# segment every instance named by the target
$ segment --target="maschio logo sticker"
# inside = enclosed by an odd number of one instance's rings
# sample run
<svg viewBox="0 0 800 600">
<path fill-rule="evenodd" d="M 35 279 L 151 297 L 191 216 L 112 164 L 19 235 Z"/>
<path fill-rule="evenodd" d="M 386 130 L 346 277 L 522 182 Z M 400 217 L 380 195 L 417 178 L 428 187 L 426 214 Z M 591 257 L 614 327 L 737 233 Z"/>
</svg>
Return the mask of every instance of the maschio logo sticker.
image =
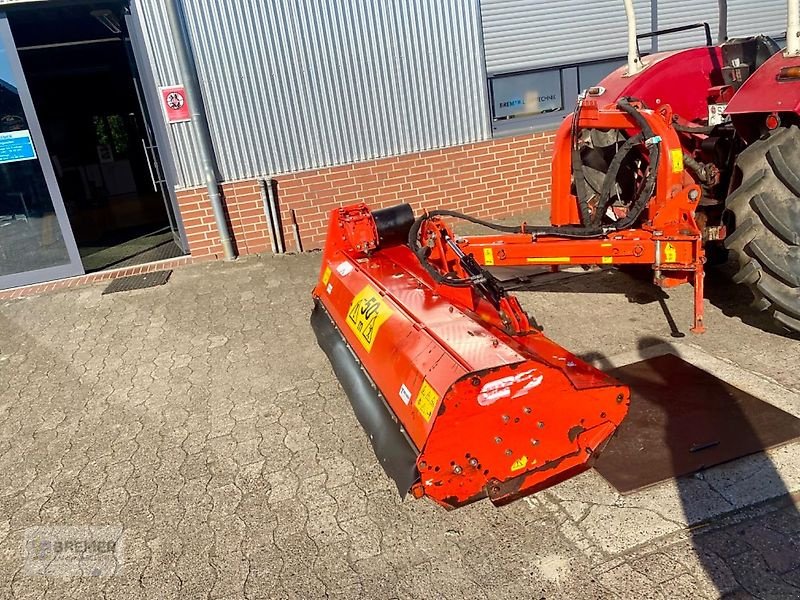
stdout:
<svg viewBox="0 0 800 600">
<path fill-rule="evenodd" d="M 367 285 L 354 298 L 350 306 L 347 317 L 347 322 L 350 328 L 367 351 L 370 352 L 381 326 L 391 315 L 393 311 L 386 304 L 378 293 L 371 286 Z"/>
</svg>

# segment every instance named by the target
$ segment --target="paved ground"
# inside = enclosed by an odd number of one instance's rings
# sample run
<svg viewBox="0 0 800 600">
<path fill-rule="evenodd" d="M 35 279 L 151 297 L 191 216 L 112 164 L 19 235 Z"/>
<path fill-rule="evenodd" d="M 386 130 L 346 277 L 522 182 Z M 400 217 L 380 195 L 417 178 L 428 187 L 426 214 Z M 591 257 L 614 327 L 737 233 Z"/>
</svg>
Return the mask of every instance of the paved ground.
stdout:
<svg viewBox="0 0 800 600">
<path fill-rule="evenodd" d="M 501 510 L 484 501 L 449 513 L 426 501 L 400 501 L 378 464 L 307 324 L 318 254 L 191 266 L 176 272 L 168 286 L 102 297 L 100 286 L 0 304 L 0 597 L 229 598 L 397 597 L 402 598 L 631 598 L 800 597 L 800 521 L 797 507 L 800 473 L 797 444 L 623 498 L 592 472 Z M 649 286 L 613 272 L 576 277 L 521 295 L 554 340 L 602 365 L 622 364 L 666 347 L 799 415 L 800 344 L 770 331 L 721 278 L 709 277 L 708 335 L 674 339 L 663 310 Z M 121 525 L 121 565 L 115 576 L 74 578 L 27 575 L 22 542 L 29 527 L 43 525 Z M 680 330 L 688 329 L 690 289 L 675 290 L 665 302 Z"/>
</svg>

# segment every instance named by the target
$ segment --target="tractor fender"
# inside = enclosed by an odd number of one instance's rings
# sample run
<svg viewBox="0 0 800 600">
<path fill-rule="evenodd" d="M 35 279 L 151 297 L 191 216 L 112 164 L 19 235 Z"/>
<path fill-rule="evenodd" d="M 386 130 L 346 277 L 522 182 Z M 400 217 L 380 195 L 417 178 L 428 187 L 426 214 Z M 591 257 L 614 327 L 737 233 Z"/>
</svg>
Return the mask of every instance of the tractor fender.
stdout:
<svg viewBox="0 0 800 600">
<path fill-rule="evenodd" d="M 726 114 L 731 115 L 739 115 L 759 113 L 784 113 L 788 112 L 800 114 L 800 79 L 780 81 L 778 77 L 780 70 L 785 67 L 798 66 L 798 59 L 784 56 L 783 52 L 778 52 L 769 59 L 752 75 L 746 80 L 727 105 Z"/>
</svg>

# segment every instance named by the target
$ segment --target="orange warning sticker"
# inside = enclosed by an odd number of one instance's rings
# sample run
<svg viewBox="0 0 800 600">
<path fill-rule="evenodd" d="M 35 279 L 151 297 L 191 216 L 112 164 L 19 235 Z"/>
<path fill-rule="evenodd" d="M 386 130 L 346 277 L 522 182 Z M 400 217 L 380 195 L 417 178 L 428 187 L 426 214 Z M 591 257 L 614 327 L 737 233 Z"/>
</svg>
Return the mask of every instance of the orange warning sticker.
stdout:
<svg viewBox="0 0 800 600">
<path fill-rule="evenodd" d="M 346 320 L 348 325 L 365 349 L 370 352 L 379 330 L 382 325 L 393 313 L 377 291 L 367 284 L 354 298 L 349 309 Z"/>
<path fill-rule="evenodd" d="M 432 414 L 438 403 L 440 397 L 425 379 L 422 384 L 415 403 L 415 407 L 420 413 L 426 422 L 430 421 Z"/>
</svg>

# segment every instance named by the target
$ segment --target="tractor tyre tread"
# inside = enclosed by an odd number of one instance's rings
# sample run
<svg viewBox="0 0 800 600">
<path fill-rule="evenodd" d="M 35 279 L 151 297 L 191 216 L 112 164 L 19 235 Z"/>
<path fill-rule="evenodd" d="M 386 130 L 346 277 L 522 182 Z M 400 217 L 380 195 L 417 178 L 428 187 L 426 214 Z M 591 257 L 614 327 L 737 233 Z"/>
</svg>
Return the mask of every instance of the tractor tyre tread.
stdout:
<svg viewBox="0 0 800 600">
<path fill-rule="evenodd" d="M 792 204 L 780 201 L 770 194 L 758 194 L 752 200 L 752 207 L 763 222 L 780 238 L 787 244 L 796 246 L 800 245 L 800 203 Z"/>
<path fill-rule="evenodd" d="M 735 273 L 733 277 L 733 281 L 738 284 L 755 284 L 758 280 L 760 276 L 760 270 L 754 261 L 750 260 Z"/>
<path fill-rule="evenodd" d="M 742 152 L 737 160 L 737 167 L 741 173 L 741 184 L 726 200 L 726 210 L 733 215 L 736 228 L 725 240 L 725 247 L 732 251 L 739 265 L 734 281 L 748 286 L 754 297 L 753 306 L 758 310 L 770 312 L 780 326 L 791 331 L 800 332 L 800 176 L 800 129 L 792 125 L 752 144 Z"/>
<path fill-rule="evenodd" d="M 736 228 L 733 233 L 728 236 L 725 240 L 725 247 L 730 250 L 741 252 L 755 237 L 758 232 L 758 227 L 752 218 L 745 218 Z"/>
<path fill-rule="evenodd" d="M 790 330 L 796 331 L 800 331 L 800 319 L 797 319 L 779 311 L 776 311 L 774 317 L 778 322 L 786 328 Z"/>
<path fill-rule="evenodd" d="M 773 146 L 767 153 L 767 159 L 772 169 L 776 176 L 789 190 L 795 197 L 800 197 L 800 178 L 792 169 L 789 165 L 783 151 L 780 146 Z"/>
</svg>

